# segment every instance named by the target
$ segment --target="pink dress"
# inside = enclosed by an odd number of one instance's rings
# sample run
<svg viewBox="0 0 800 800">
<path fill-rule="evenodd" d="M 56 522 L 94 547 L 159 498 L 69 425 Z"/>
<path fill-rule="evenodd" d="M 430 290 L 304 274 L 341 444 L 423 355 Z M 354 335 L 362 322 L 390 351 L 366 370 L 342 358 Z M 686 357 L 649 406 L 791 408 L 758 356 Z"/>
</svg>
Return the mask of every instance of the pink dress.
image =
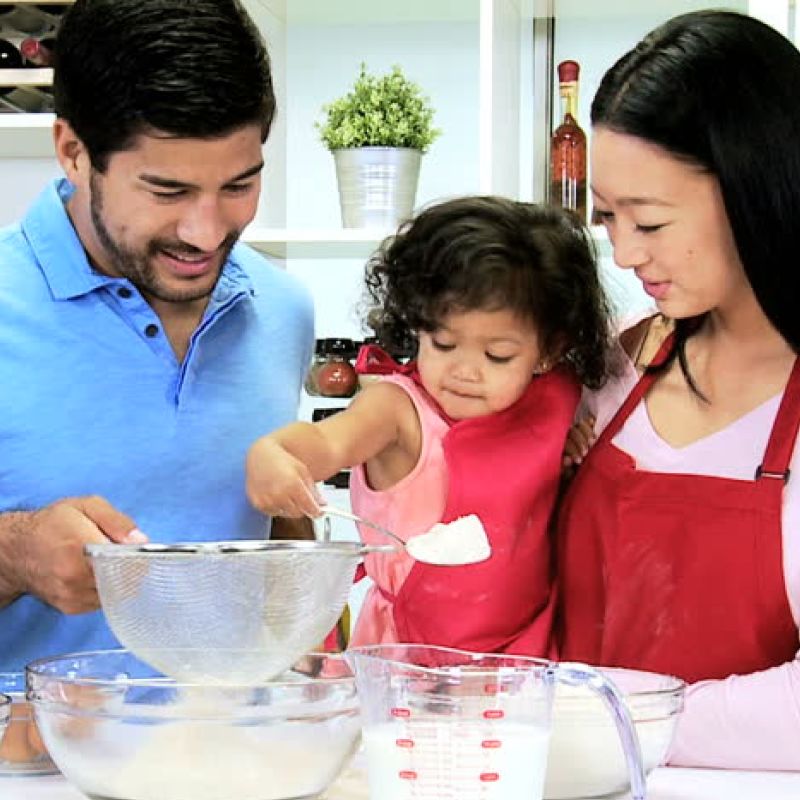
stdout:
<svg viewBox="0 0 800 800">
<path fill-rule="evenodd" d="M 440 521 L 445 508 L 448 481 L 442 441 L 449 428 L 422 389 L 410 378 L 398 374 L 382 378 L 403 387 L 414 403 L 422 429 L 422 453 L 412 472 L 388 490 L 375 492 L 368 486 L 364 466 L 355 467 L 351 474 L 350 492 L 353 511 L 364 518 L 379 521 L 406 541 L 413 535 L 427 530 Z M 351 638 L 350 645 L 393 643 L 398 641 L 393 615 L 393 604 L 379 587 L 396 596 L 415 562 L 403 552 L 385 555 L 375 554 L 365 557 L 365 568 L 374 583 L 366 595 Z M 366 526 L 360 526 L 362 541 L 386 545 L 386 538 Z"/>
<path fill-rule="evenodd" d="M 800 770 L 800 657 L 800 653 L 795 659 L 779 666 L 748 675 L 734 675 L 722 680 L 701 681 L 690 686 L 669 760 L 672 765 L 765 769 Z M 672 447 L 660 437 L 652 425 L 644 401 L 637 406 L 612 442 L 632 457 L 642 469 L 665 473 L 719 476 L 737 479 L 752 479 L 754 465 L 760 462 L 781 398 L 778 394 L 725 428 L 684 447 Z M 783 523 L 784 576 L 788 598 L 795 622 L 800 622 L 800 479 L 790 480 L 784 492 Z M 601 432 L 639 379 L 634 366 L 626 356 L 625 372 L 597 392 L 585 392 L 578 418 L 589 411 L 596 416 L 596 433 Z M 791 465 L 792 477 L 800 475 L 800 451 L 796 447 Z"/>
</svg>

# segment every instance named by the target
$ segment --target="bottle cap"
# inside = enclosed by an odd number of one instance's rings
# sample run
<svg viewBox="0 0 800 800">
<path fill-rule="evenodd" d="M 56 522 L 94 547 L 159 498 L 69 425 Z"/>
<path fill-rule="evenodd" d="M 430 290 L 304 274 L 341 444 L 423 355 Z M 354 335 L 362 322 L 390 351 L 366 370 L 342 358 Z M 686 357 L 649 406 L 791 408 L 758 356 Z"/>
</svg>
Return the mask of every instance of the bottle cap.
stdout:
<svg viewBox="0 0 800 800">
<path fill-rule="evenodd" d="M 24 39 L 19 46 L 20 51 L 26 59 L 31 59 L 39 55 L 42 49 L 40 43 L 36 38 L 29 37 Z"/>
<path fill-rule="evenodd" d="M 575 60 L 566 60 L 558 64 L 558 70 L 559 82 L 577 82 L 579 77 L 580 66 Z"/>
</svg>

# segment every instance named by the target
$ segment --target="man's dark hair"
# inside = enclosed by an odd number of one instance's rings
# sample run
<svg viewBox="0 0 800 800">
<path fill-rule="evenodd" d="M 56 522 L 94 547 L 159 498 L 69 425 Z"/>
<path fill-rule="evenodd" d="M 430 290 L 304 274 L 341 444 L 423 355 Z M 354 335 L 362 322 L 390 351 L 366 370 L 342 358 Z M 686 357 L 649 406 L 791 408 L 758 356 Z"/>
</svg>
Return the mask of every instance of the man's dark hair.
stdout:
<svg viewBox="0 0 800 800">
<path fill-rule="evenodd" d="M 259 124 L 265 141 L 276 109 L 268 53 L 262 37 L 238 0 L 77 0 L 65 16 L 56 41 L 54 89 L 56 114 L 68 122 L 87 149 L 94 169 L 105 171 L 109 155 L 127 149 L 139 134 L 151 132 L 186 138 L 217 138 L 248 124 Z"/>
</svg>

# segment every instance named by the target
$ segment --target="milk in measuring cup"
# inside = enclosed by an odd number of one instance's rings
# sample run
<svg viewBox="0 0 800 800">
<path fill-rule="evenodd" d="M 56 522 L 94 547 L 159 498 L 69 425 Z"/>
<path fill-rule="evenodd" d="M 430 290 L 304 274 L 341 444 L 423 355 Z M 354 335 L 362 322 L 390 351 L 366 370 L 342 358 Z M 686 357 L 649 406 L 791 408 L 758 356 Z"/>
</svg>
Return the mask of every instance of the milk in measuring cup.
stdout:
<svg viewBox="0 0 800 800">
<path fill-rule="evenodd" d="M 366 726 L 363 733 L 371 800 L 541 800 L 548 750 L 548 731 L 540 726 L 515 722 L 419 719 Z"/>
</svg>

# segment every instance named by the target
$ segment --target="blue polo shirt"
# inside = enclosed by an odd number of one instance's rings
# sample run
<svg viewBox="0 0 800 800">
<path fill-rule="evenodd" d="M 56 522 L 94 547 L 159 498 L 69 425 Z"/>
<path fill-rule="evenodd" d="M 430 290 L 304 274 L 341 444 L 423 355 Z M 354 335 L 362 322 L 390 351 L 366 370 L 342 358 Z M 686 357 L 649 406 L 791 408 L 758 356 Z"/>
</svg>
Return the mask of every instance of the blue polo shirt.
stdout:
<svg viewBox="0 0 800 800">
<path fill-rule="evenodd" d="M 97 274 L 91 266 L 63 205 L 72 188 L 63 180 L 54 182 L 42 193 L 22 222 L 0 231 L 0 512 L 36 509 L 62 498 L 96 493 L 130 516 L 155 542 L 264 538 L 268 520 L 249 506 L 244 489 L 244 461 L 247 448 L 257 437 L 296 418 L 300 390 L 313 346 L 313 308 L 309 292 L 295 279 L 241 243 L 233 249 L 183 362 L 179 364 L 155 313 L 129 281 Z M 118 646 L 100 612 L 67 617 L 32 596 L 23 596 L 0 610 L 0 671 L 18 669 L 34 658 L 71 651 Z"/>
</svg>

